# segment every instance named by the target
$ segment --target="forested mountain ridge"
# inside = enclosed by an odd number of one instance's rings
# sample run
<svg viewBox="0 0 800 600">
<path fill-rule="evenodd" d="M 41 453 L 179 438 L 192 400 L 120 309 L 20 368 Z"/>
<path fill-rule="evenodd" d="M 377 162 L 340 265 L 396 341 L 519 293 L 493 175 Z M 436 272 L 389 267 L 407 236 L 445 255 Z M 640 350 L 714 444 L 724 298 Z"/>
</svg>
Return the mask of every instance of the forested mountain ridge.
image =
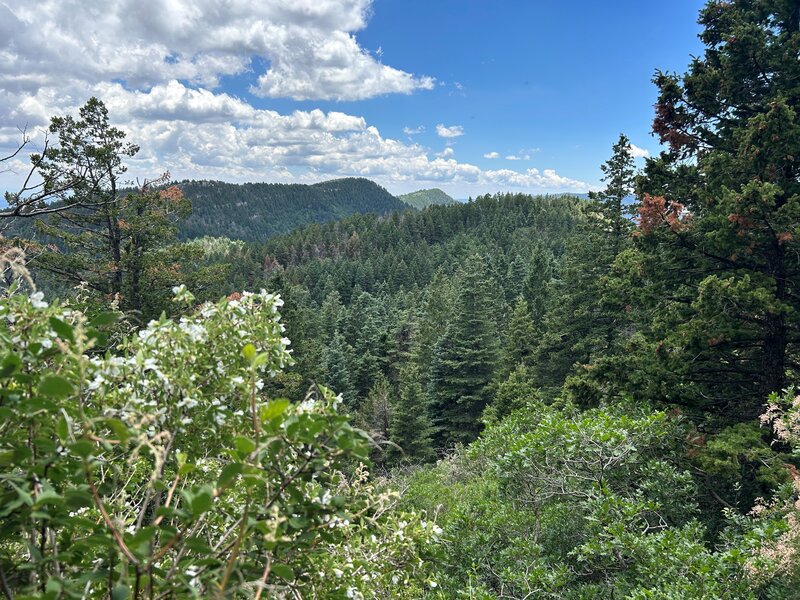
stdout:
<svg viewBox="0 0 800 600">
<path fill-rule="evenodd" d="M 436 188 L 425 189 L 405 194 L 399 195 L 398 199 L 416 209 L 422 209 L 432 205 L 445 205 L 452 204 L 457 201 L 440 189 Z"/>
<path fill-rule="evenodd" d="M 407 205 L 370 180 L 362 178 L 343 178 L 309 185 L 300 184 L 251 183 L 234 184 L 217 181 L 184 181 L 177 184 L 192 204 L 192 214 L 179 225 L 178 237 L 183 240 L 206 236 L 220 236 L 247 241 L 260 241 L 310 223 L 335 220 L 356 213 L 371 213 L 381 215 L 408 209 Z"/>
</svg>

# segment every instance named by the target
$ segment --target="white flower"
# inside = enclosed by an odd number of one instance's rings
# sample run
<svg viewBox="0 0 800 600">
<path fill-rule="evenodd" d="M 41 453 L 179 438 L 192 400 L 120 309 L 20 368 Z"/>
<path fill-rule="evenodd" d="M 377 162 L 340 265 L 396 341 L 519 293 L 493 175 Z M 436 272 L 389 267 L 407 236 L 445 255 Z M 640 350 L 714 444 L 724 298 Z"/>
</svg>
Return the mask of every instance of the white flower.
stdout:
<svg viewBox="0 0 800 600">
<path fill-rule="evenodd" d="M 30 298 L 31 304 L 34 308 L 39 309 L 48 308 L 48 303 L 43 301 L 44 296 L 43 292 L 39 291 L 31 295 Z"/>
</svg>

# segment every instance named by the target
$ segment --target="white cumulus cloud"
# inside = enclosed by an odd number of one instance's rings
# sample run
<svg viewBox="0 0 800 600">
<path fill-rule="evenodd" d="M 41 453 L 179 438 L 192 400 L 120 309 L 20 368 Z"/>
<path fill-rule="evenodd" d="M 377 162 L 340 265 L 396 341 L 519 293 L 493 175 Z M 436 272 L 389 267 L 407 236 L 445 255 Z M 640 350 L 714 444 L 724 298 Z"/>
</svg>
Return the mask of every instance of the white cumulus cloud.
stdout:
<svg viewBox="0 0 800 600">
<path fill-rule="evenodd" d="M 0 6 L 0 35 L 4 41 L 0 53 L 0 88 L 12 96 L 23 91 L 34 93 L 54 79 L 92 83 L 113 80 L 125 81 L 129 88 L 146 88 L 175 79 L 214 88 L 221 76 L 255 73 L 252 92 L 260 96 L 312 99 L 353 100 L 435 87 L 433 77 L 415 75 L 384 64 L 358 45 L 354 33 L 366 27 L 373 0 L 229 0 L 223 3 L 213 0 L 43 0 L 34 4 L 24 0 L 8 0 Z"/>
<path fill-rule="evenodd" d="M 410 136 L 417 135 L 425 132 L 425 126 L 420 126 L 413 128 L 407 126 L 403 128 L 403 134 Z"/>
<path fill-rule="evenodd" d="M 366 26 L 373 0 L 227 0 L 223 4 L 214 0 L 43 0 L 34 4 L 23 0 L 0 0 L 0 157 L 19 143 L 21 126 L 33 135 L 55 115 L 73 114 L 92 95 L 106 102 L 112 123 L 123 129 L 142 150 L 130 163 L 130 177 L 153 177 L 168 169 L 175 178 L 218 179 L 233 181 L 285 181 L 310 182 L 345 176 L 366 176 L 388 187 L 423 187 L 430 184 L 530 191 L 586 191 L 588 185 L 550 170 L 486 170 L 455 159 L 452 147 L 435 154 L 413 141 L 388 138 L 362 116 L 313 108 L 281 112 L 257 108 L 245 98 L 223 92 L 217 84 L 227 76 L 249 77 L 253 94 L 299 98 L 351 100 L 433 87 L 434 80 L 386 66 L 358 45 L 354 34 Z M 0 189 L 15 189 L 25 165 L 14 164 L 15 170 L 0 173 Z M 438 124 L 436 134 L 449 140 L 464 134 L 463 126 Z M 405 136 L 424 132 L 424 127 L 406 127 Z"/>
<path fill-rule="evenodd" d="M 500 157 L 499 153 L 495 151 L 484 153 L 483 157 L 489 159 L 495 159 Z"/>
<path fill-rule="evenodd" d="M 646 158 L 650 157 L 650 153 L 647 149 L 641 148 L 632 143 L 629 146 L 629 150 L 632 157 L 637 158 Z"/>
<path fill-rule="evenodd" d="M 442 124 L 437 124 L 436 129 L 437 135 L 444 138 L 453 138 L 458 137 L 464 135 L 464 131 L 463 126 L 457 125 L 449 126 L 449 127 Z"/>
</svg>

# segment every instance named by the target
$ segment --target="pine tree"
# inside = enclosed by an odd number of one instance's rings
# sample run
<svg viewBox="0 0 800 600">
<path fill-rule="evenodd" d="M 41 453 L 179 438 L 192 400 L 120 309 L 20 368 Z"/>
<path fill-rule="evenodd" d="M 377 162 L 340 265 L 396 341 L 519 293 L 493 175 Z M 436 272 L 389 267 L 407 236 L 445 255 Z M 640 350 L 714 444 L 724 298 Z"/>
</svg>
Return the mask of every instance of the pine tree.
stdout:
<svg viewBox="0 0 800 600">
<path fill-rule="evenodd" d="M 399 448 L 389 447 L 389 457 L 396 462 L 424 462 L 434 459 L 434 454 L 431 437 L 432 428 L 428 410 L 427 402 L 420 379 L 420 371 L 412 362 L 403 370 L 400 376 L 401 382 L 399 396 L 394 404 L 389 433 L 390 440 Z"/>
<path fill-rule="evenodd" d="M 500 421 L 512 412 L 525 406 L 527 402 L 539 398 L 539 391 L 535 386 L 531 370 L 523 364 L 518 364 L 505 380 L 497 384 L 491 403 L 484 412 L 483 419 L 485 423 L 490 424 Z"/>
<path fill-rule="evenodd" d="M 535 320 L 540 320 L 544 315 L 551 289 L 551 281 L 555 273 L 555 259 L 552 252 L 544 248 L 537 246 L 532 256 L 527 270 L 527 274 L 523 282 L 522 293 Z"/>
<path fill-rule="evenodd" d="M 504 372 L 511 372 L 518 365 L 530 366 L 532 361 L 537 342 L 536 329 L 528 304 L 524 297 L 519 296 L 507 326 L 505 346 L 503 353 Z"/>
<path fill-rule="evenodd" d="M 382 368 L 385 361 L 387 349 L 387 333 L 383 324 L 385 320 L 384 315 L 385 311 L 379 300 L 367 292 L 360 292 L 354 299 L 349 308 L 344 323 L 343 334 L 353 347 L 352 379 L 356 393 L 362 398 L 366 397 L 370 389 L 378 378 L 382 376 Z"/>
<path fill-rule="evenodd" d="M 391 399 L 392 393 L 391 387 L 387 379 L 382 375 L 377 378 L 358 410 L 356 423 L 369 434 L 372 439 L 380 448 L 390 439 L 390 429 L 393 423 L 394 415 L 394 407 Z M 373 461 L 379 464 L 385 463 L 385 450 L 377 449 L 373 453 Z"/>
<path fill-rule="evenodd" d="M 58 140 L 57 144 L 48 147 L 41 156 L 31 156 L 43 181 L 44 189 L 67 189 L 62 200 L 67 206 L 49 219 L 37 221 L 37 229 L 58 243 L 43 247 L 36 257 L 34 265 L 58 276 L 61 282 L 83 283 L 106 297 L 116 297 L 123 309 L 140 312 L 144 306 L 142 297 L 146 270 L 161 268 L 154 261 L 153 249 L 163 246 L 176 236 L 176 222 L 188 215 L 191 207 L 177 187 L 162 189 L 169 175 L 142 184 L 136 193 L 122 189 L 122 177 L 126 170 L 123 160 L 136 154 L 140 148 L 125 141 L 125 133 L 110 125 L 107 108 L 99 99 L 92 98 L 79 110 L 79 120 L 69 116 L 52 118 L 49 130 Z"/>
<path fill-rule="evenodd" d="M 459 273 L 456 313 L 435 347 L 431 364 L 429 390 L 432 420 L 436 428 L 435 441 L 440 446 L 472 441 L 481 430 L 480 417 L 489 400 L 489 388 L 498 360 L 498 344 L 492 311 L 494 306 L 491 301 L 495 284 L 486 274 L 486 264 L 480 256 L 472 255 Z"/>
<path fill-rule="evenodd" d="M 612 156 L 602 167 L 607 185 L 605 191 L 592 195 L 593 201 L 584 206 L 585 221 L 577 228 L 577 234 L 568 239 L 558 278 L 551 283 L 547 309 L 543 317 L 543 333 L 538 344 L 533 367 L 537 383 L 554 393 L 577 367 L 590 367 L 615 355 L 624 343 L 624 335 L 628 335 L 628 318 L 624 308 L 625 298 L 613 292 L 613 286 L 610 281 L 615 261 L 631 244 L 629 233 L 633 226 L 626 216 L 623 201 L 633 188 L 633 162 L 627 137 L 622 134 L 612 148 Z"/>
<path fill-rule="evenodd" d="M 618 140 L 612 147 L 612 157 L 600 167 L 605 176 L 601 179 L 607 184 L 605 189 L 595 196 L 600 202 L 602 209 L 610 227 L 612 249 L 610 254 L 615 257 L 622 248 L 623 241 L 633 226 L 626 216 L 623 200 L 634 191 L 634 164 L 631 152 L 629 139 L 621 133 Z"/>
<path fill-rule="evenodd" d="M 326 349 L 322 362 L 323 382 L 325 386 L 331 388 L 336 393 L 341 395 L 346 406 L 353 410 L 358 409 L 356 402 L 357 398 L 351 377 L 351 363 L 352 349 L 341 334 L 337 332 L 333 337 Z"/>
</svg>

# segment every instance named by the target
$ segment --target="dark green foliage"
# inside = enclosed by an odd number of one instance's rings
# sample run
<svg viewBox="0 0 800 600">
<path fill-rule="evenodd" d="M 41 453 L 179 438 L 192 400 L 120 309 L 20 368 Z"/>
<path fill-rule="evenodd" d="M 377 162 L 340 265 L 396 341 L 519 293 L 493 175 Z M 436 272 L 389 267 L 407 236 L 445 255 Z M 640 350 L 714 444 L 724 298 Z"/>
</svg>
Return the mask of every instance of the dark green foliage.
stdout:
<svg viewBox="0 0 800 600">
<path fill-rule="evenodd" d="M 670 380 L 670 398 L 694 410 L 711 411 L 742 422 L 756 417 L 769 393 L 781 389 L 797 376 L 800 301 L 794 291 L 800 283 L 800 256 L 797 251 L 798 222 L 800 218 L 800 126 L 797 113 L 800 108 L 798 7 L 795 2 L 740 1 L 711 3 L 701 12 L 705 50 L 682 76 L 657 72 L 655 80 L 660 92 L 653 129 L 671 149 L 649 162 L 638 184 L 641 191 L 652 195 L 643 199 L 637 284 L 651 288 L 646 298 L 655 318 L 648 333 L 654 360 L 640 367 L 652 370 L 651 378 Z"/>
<path fill-rule="evenodd" d="M 426 462 L 432 460 L 434 456 L 432 441 L 432 428 L 427 399 L 424 393 L 418 368 L 413 363 L 402 371 L 400 375 L 401 381 L 399 395 L 394 403 L 389 436 L 395 446 L 389 449 L 389 455 L 396 462 Z"/>
<path fill-rule="evenodd" d="M 630 141 L 624 134 L 620 134 L 618 141 L 612 146 L 612 157 L 600 167 L 604 174 L 603 181 L 607 184 L 605 189 L 601 192 L 591 196 L 600 201 L 610 234 L 612 238 L 613 254 L 615 255 L 619 253 L 623 239 L 633 226 L 626 217 L 626 211 L 624 201 L 634 190 L 634 164 L 630 149 Z"/>
<path fill-rule="evenodd" d="M 505 344 L 503 350 L 504 371 L 509 372 L 519 365 L 531 366 L 537 342 L 537 329 L 527 302 L 521 295 L 517 300 L 507 326 Z"/>
<path fill-rule="evenodd" d="M 435 188 L 431 189 L 420 190 L 406 194 L 401 195 L 396 198 L 413 208 L 420 210 L 432 205 L 447 205 L 457 203 L 454 199 L 440 189 Z"/>
<path fill-rule="evenodd" d="M 254 183 L 233 184 L 216 181 L 185 181 L 178 184 L 193 206 L 192 214 L 180 227 L 179 238 L 186 239 L 207 236 L 221 236 L 253 242 L 259 242 L 310 223 L 332 221 L 357 213 L 384 215 L 394 211 L 408 210 L 408 206 L 371 181 L 360 178 L 344 178 L 311 185 Z"/>
<path fill-rule="evenodd" d="M 176 187 L 163 188 L 167 175 L 153 181 L 146 181 L 136 190 L 122 190 L 122 176 L 126 170 L 123 160 L 136 154 L 139 148 L 124 141 L 125 133 L 109 125 L 108 111 L 102 101 L 92 98 L 81 108 L 78 120 L 70 116 L 52 118 L 49 130 L 59 140 L 41 156 L 32 157 L 46 188 L 64 188 L 58 213 L 36 222 L 36 229 L 47 243 L 37 247 L 33 266 L 47 272 L 58 287 L 83 284 L 99 295 L 101 301 L 115 301 L 124 311 L 132 311 L 136 318 L 157 316 L 147 310 L 152 301 L 145 297 L 166 291 L 155 286 L 161 270 L 171 270 L 163 261 L 164 255 L 156 251 L 175 238 L 178 222 L 189 214 L 191 206 Z M 165 290 L 179 283 L 173 275 Z"/>
<path fill-rule="evenodd" d="M 356 396 L 352 376 L 352 362 L 353 350 L 341 334 L 336 332 L 325 350 L 321 365 L 321 379 L 324 385 L 341 395 L 344 402 L 351 410 L 356 409 Z"/>
<path fill-rule="evenodd" d="M 490 399 L 489 388 L 499 359 L 498 333 L 496 329 L 492 312 L 496 305 L 491 299 L 497 283 L 489 276 L 485 258 L 475 255 L 470 257 L 459 274 L 454 317 L 434 348 L 430 373 L 429 393 L 432 419 L 436 429 L 435 439 L 438 446 L 443 446 L 472 441 L 480 430 L 480 416 Z"/>
<path fill-rule="evenodd" d="M 491 403 L 484 412 L 483 421 L 488 424 L 496 423 L 504 418 L 514 411 L 532 403 L 532 401 L 539 399 L 539 391 L 535 386 L 532 370 L 523 363 L 518 363 L 506 379 L 497 384 L 493 392 Z"/>
</svg>

